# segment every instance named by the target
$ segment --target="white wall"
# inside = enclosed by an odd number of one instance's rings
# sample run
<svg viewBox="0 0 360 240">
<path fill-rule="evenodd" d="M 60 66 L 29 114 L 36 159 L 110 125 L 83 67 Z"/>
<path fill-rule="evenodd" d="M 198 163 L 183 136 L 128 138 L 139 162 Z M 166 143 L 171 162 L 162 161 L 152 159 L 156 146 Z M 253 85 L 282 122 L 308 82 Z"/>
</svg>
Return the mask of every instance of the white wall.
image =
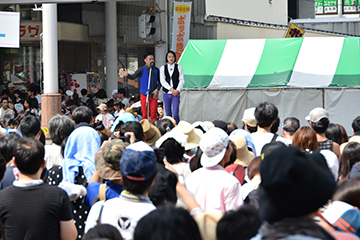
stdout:
<svg viewBox="0 0 360 240">
<path fill-rule="evenodd" d="M 211 15 L 224 17 L 238 19 L 260 22 L 270 23 L 277 24 L 287 24 L 287 0 L 272 0 L 270 5 L 269 0 L 221 0 L 223 1 L 215 0 L 205 0 L 206 11 L 206 15 Z"/>
</svg>

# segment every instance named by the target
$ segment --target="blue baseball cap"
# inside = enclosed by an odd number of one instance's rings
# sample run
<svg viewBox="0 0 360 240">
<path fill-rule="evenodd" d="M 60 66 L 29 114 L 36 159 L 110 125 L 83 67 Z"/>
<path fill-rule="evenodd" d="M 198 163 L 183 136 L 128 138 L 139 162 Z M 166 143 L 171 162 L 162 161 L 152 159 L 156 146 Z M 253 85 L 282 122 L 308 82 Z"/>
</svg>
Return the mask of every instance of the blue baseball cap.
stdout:
<svg viewBox="0 0 360 240">
<path fill-rule="evenodd" d="M 126 123 L 127 122 L 135 122 L 137 121 L 133 114 L 125 112 L 125 113 L 122 114 L 117 118 L 116 119 L 110 130 L 113 134 L 117 126 L 120 122 Z"/>
<path fill-rule="evenodd" d="M 123 176 L 131 180 L 136 181 L 144 181 L 148 179 L 154 175 L 157 171 L 156 156 L 154 150 L 148 145 L 144 141 L 140 141 L 135 143 L 128 146 L 122 155 L 120 161 L 120 168 Z"/>
</svg>

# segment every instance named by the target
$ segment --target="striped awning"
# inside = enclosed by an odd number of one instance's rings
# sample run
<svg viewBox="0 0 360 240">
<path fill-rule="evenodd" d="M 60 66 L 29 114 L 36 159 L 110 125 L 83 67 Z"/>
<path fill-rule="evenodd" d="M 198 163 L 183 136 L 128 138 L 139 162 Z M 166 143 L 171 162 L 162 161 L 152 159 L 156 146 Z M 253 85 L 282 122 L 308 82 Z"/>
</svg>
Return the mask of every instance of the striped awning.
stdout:
<svg viewBox="0 0 360 240">
<path fill-rule="evenodd" d="M 336 87 L 360 87 L 360 37 L 324 37 L 322 38 L 269 39 L 214 40 L 189 40 L 185 50 L 179 62 L 183 66 L 185 82 L 184 88 L 207 88 L 211 89 L 224 88 L 256 88 L 279 87 L 313 88 Z"/>
</svg>

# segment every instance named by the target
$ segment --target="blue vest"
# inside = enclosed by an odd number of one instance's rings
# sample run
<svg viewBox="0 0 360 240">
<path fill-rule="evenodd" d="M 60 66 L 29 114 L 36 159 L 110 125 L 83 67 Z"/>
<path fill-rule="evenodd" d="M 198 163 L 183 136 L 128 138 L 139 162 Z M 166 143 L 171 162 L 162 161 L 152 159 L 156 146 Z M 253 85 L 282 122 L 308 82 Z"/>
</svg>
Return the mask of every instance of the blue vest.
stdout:
<svg viewBox="0 0 360 240">
<path fill-rule="evenodd" d="M 142 75 L 139 77 L 140 85 L 140 93 L 141 93 L 146 96 L 147 91 L 148 87 L 149 74 L 147 70 L 146 66 L 144 66 L 142 67 L 143 71 Z M 150 82 L 151 85 L 150 90 L 150 95 L 157 87 L 157 81 L 159 72 L 158 68 L 154 67 L 153 67 L 152 71 L 154 71 L 154 77 Z"/>
</svg>

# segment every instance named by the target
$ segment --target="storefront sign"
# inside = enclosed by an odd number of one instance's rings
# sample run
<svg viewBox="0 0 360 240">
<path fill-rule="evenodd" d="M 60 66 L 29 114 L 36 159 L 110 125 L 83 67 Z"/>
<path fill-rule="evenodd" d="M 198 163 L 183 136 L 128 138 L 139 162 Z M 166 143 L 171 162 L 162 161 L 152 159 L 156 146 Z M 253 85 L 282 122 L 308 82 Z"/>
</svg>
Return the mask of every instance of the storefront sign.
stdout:
<svg viewBox="0 0 360 240">
<path fill-rule="evenodd" d="M 338 10 L 338 0 L 316 0 L 315 3 L 315 13 L 318 14 L 337 14 Z"/>
<path fill-rule="evenodd" d="M 39 37 L 42 32 L 42 25 L 41 21 L 22 21 L 20 24 L 20 37 L 23 42 L 25 40 L 30 41 L 40 41 Z"/>
<path fill-rule="evenodd" d="M 358 6 L 360 1 L 358 0 L 344 0 L 343 3 L 344 6 L 343 11 L 345 13 L 357 13 L 359 9 L 358 9 L 359 7 Z"/>
<path fill-rule="evenodd" d="M 170 49 L 176 53 L 176 59 L 179 60 L 181 55 L 184 50 L 189 39 L 190 31 L 191 9 L 191 2 L 175 2 L 174 4 L 173 15 L 172 32 L 171 30 L 172 36 L 171 45 Z"/>
</svg>

